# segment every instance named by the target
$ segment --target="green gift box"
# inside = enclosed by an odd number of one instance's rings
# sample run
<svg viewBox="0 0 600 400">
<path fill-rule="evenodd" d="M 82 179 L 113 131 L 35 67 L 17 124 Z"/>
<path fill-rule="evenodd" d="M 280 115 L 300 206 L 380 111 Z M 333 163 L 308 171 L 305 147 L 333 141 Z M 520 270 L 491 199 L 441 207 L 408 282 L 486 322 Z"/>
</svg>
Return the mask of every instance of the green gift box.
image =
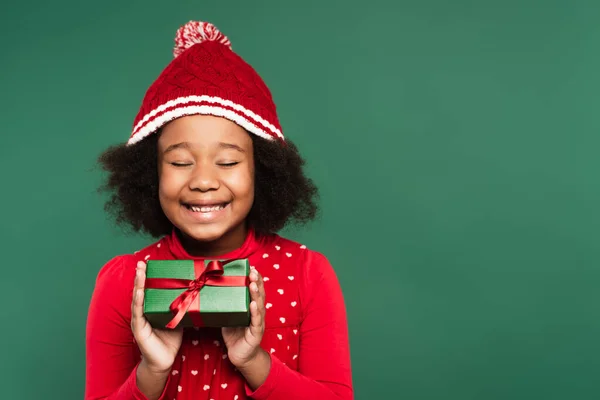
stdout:
<svg viewBox="0 0 600 400">
<path fill-rule="evenodd" d="M 248 259 L 224 260 L 147 260 L 144 305 L 144 315 L 151 325 L 156 328 L 195 327 L 225 327 L 248 326 L 250 322 L 250 296 L 248 287 L 250 266 Z"/>
</svg>

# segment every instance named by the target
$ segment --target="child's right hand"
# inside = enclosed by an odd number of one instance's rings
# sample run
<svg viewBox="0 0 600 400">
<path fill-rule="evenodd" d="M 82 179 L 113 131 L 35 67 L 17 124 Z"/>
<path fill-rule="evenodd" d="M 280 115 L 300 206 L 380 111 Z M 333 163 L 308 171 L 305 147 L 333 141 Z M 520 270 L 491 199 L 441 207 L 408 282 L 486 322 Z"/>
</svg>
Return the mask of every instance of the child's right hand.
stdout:
<svg viewBox="0 0 600 400">
<path fill-rule="evenodd" d="M 144 288 L 146 276 L 146 264 L 141 260 L 137 265 L 132 302 L 132 308 L 131 327 L 135 339 L 143 357 L 143 362 L 148 371 L 154 374 L 160 375 L 164 375 L 168 374 L 173 364 L 182 343 L 183 329 L 179 328 L 175 329 L 154 329 L 147 320 L 143 314 L 144 294 Z"/>
</svg>

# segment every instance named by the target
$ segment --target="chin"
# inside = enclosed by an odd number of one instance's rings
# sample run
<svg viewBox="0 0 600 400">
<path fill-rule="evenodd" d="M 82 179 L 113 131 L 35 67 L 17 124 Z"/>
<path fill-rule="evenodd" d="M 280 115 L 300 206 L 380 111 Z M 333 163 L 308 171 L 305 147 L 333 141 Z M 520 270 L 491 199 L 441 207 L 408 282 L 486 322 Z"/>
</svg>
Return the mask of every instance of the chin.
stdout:
<svg viewBox="0 0 600 400">
<path fill-rule="evenodd" d="M 223 237 L 227 233 L 227 229 L 222 227 L 217 226 L 203 225 L 198 226 L 190 227 L 183 227 L 185 228 L 180 230 L 192 239 L 201 242 L 212 242 L 217 241 Z"/>
</svg>

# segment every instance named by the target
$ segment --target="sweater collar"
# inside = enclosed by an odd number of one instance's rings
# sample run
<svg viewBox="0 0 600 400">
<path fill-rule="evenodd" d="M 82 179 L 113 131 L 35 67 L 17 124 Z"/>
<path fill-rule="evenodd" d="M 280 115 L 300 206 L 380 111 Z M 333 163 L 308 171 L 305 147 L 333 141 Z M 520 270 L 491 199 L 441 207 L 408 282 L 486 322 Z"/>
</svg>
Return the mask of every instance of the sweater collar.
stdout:
<svg viewBox="0 0 600 400">
<path fill-rule="evenodd" d="M 255 231 L 251 228 L 250 228 L 242 245 L 238 248 L 214 258 L 223 259 L 234 259 L 247 258 L 252 254 L 260 247 L 262 239 L 256 235 Z M 206 257 L 193 256 L 186 251 L 182 244 L 176 229 L 173 229 L 170 235 L 165 237 L 166 246 L 175 259 L 186 260 L 194 259 L 195 260 L 200 260 L 210 258 Z"/>
</svg>

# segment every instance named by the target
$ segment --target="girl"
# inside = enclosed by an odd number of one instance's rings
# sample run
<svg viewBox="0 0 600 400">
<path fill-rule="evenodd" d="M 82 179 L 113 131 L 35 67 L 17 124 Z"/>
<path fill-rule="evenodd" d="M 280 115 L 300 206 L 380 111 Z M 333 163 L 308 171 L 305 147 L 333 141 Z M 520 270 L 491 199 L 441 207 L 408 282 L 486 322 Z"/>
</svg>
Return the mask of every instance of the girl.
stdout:
<svg viewBox="0 0 600 400">
<path fill-rule="evenodd" d="M 128 400 L 133 399 L 258 399 L 281 400 L 306 399 L 353 399 L 353 395 L 345 305 L 340 286 L 329 261 L 320 253 L 274 233 L 291 221 L 306 222 L 315 217 L 317 189 L 301 170 L 304 162 L 294 145 L 283 137 L 270 91 L 253 68 L 232 51 L 229 40 L 211 24 L 191 21 L 177 31 L 174 58 L 146 93 L 128 143 L 108 149 L 99 159 L 109 176 L 102 188 L 112 192 L 106 208 L 117 215 L 117 220 L 159 240 L 134 254 L 116 256 L 99 271 L 88 314 L 86 341 L 86 399 Z M 146 260 L 155 259 L 202 259 L 212 257 L 250 259 L 251 322 L 247 328 L 153 329 L 143 315 Z"/>
</svg>

